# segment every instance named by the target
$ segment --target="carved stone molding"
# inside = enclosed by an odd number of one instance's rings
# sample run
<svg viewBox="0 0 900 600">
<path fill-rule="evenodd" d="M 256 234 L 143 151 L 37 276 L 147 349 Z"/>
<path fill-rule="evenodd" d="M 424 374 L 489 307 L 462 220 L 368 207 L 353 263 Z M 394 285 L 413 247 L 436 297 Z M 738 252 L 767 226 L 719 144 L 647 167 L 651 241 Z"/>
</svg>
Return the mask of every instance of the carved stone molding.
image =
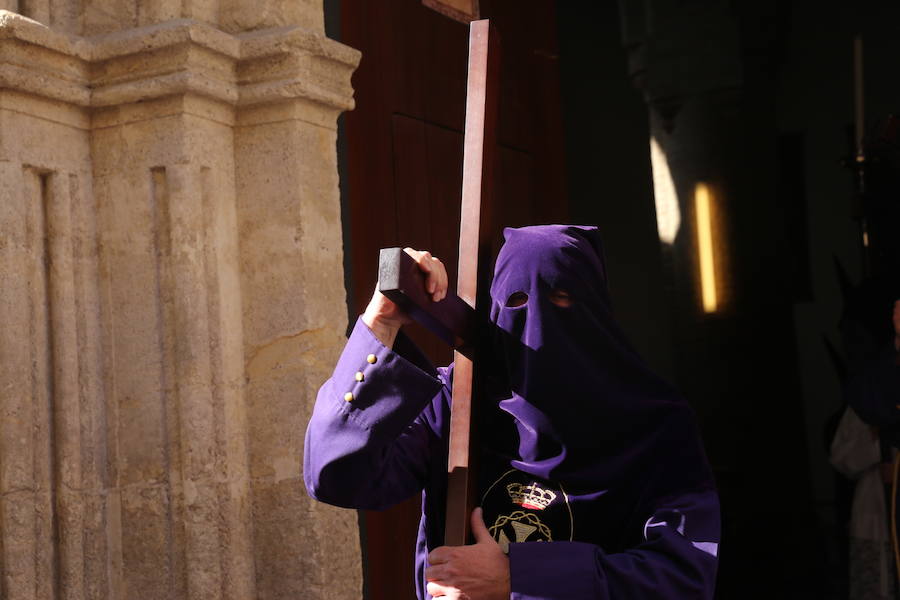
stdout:
<svg viewBox="0 0 900 600">
<path fill-rule="evenodd" d="M 86 108 L 98 108 L 151 100 L 179 94 L 190 94 L 207 98 L 235 107 L 246 107 L 297 99 L 313 102 L 336 118 L 339 113 L 354 107 L 350 77 L 360 58 L 360 53 L 320 34 L 296 27 L 281 27 L 234 35 L 223 32 L 205 23 L 191 20 L 175 20 L 155 25 L 92 37 L 78 37 L 56 32 L 37 22 L 12 12 L 0 10 L 0 90 L 14 90 Z"/>
</svg>

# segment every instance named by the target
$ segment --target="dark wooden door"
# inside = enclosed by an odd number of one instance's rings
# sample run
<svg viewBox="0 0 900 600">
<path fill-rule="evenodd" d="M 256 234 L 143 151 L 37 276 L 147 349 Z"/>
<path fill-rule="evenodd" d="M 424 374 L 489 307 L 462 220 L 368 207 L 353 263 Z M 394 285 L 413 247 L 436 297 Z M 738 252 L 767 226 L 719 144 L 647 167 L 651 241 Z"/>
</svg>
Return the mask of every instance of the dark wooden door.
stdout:
<svg viewBox="0 0 900 600">
<path fill-rule="evenodd" d="M 346 116 L 346 160 L 342 180 L 348 200 L 351 303 L 356 312 L 363 312 L 375 285 L 378 248 L 398 245 L 430 250 L 447 264 L 451 282 L 455 282 L 461 180 L 468 28 L 421 5 L 419 0 L 344 0 L 341 4 L 341 41 L 362 51 L 362 61 L 353 79 L 357 108 Z M 555 14 L 551 0 L 481 0 L 483 17 L 491 18 L 500 33 L 502 49 L 498 160 L 496 169 L 495 220 L 498 227 L 565 221 L 568 213 L 564 185 L 563 133 L 560 107 Z M 414 599 L 414 546 L 421 501 L 418 495 L 388 511 L 364 513 L 363 527 L 366 584 L 369 600 Z M 450 352 L 425 332 L 413 328 L 410 335 L 438 365 L 451 361 Z"/>
</svg>

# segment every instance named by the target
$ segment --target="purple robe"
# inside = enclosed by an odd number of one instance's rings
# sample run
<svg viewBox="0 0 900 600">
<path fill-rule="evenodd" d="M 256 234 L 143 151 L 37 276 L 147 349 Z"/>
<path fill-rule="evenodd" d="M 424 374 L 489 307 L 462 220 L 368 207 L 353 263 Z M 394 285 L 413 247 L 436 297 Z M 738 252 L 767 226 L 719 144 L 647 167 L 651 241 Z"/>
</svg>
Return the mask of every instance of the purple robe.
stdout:
<svg viewBox="0 0 900 600">
<path fill-rule="evenodd" d="M 700 599 L 713 597 L 720 530 L 718 499 L 690 408 L 671 387 L 649 371 L 627 342 L 611 316 L 599 236 L 593 227 L 541 226 L 506 231 L 491 290 L 494 343 L 481 430 L 479 484 L 485 522 L 494 538 L 509 552 L 512 599 Z M 422 491 L 423 507 L 417 546 L 417 593 L 426 599 L 424 572 L 427 553 L 442 544 L 452 367 L 435 369 L 401 333 L 393 349 L 385 348 L 362 322 L 358 321 L 331 378 L 321 387 L 306 436 L 304 476 L 309 494 L 320 501 L 351 508 L 382 509 Z M 550 300 L 550 292 L 561 289 L 569 294 L 572 306 L 561 307 Z"/>
</svg>

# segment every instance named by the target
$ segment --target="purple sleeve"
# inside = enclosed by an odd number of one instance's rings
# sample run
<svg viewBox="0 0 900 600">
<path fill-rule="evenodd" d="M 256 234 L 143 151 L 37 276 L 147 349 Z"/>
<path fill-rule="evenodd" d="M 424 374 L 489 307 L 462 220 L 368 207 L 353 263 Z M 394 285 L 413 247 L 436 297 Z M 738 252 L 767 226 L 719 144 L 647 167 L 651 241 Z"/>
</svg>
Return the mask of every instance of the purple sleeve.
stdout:
<svg viewBox="0 0 900 600">
<path fill-rule="evenodd" d="M 642 543 L 622 553 L 605 553 L 599 546 L 580 542 L 538 542 L 510 544 L 511 600 L 609 600 L 626 598 L 630 600 L 704 600 L 712 598 L 714 593 L 720 526 L 718 498 L 713 490 L 684 494 L 659 505 L 643 526 Z"/>
<path fill-rule="evenodd" d="M 384 346 L 362 321 L 358 320 L 331 378 L 321 386 L 306 433 L 304 457 L 304 479 L 308 492 L 313 498 L 327 503 L 350 508 L 382 509 L 403 500 L 422 489 L 426 480 L 429 458 L 439 443 L 435 431 L 423 411 L 438 399 L 443 383 L 439 374 L 413 346 L 398 338 L 396 352 Z"/>
</svg>

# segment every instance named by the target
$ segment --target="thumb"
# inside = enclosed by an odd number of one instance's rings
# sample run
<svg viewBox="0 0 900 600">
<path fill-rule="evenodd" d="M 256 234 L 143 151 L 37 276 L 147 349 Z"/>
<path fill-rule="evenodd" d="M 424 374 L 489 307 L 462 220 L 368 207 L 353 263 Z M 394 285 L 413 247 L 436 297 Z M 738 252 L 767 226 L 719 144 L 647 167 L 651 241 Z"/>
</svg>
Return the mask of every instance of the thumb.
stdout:
<svg viewBox="0 0 900 600">
<path fill-rule="evenodd" d="M 477 544 L 484 543 L 496 543 L 489 532 L 483 520 L 483 513 L 482 508 L 478 507 L 473 510 L 471 517 L 471 527 L 473 535 Z"/>
</svg>

